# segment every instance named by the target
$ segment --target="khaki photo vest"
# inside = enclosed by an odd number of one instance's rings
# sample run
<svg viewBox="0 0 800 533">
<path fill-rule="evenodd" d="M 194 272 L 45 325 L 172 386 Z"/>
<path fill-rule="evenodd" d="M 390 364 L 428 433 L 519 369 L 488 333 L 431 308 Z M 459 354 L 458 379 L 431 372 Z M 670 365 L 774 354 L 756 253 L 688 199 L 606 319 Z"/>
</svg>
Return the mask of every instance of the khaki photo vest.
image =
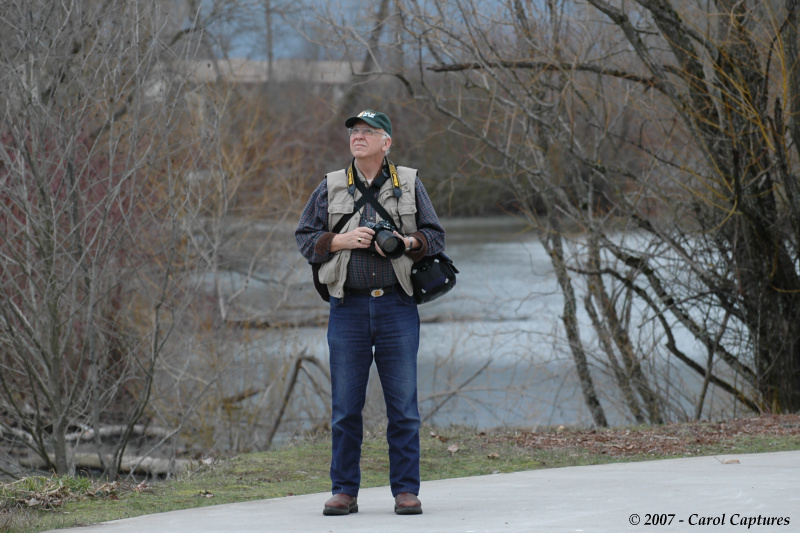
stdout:
<svg viewBox="0 0 800 533">
<path fill-rule="evenodd" d="M 416 231 L 416 214 L 415 183 L 417 176 L 417 170 L 410 167 L 396 167 L 402 193 L 399 197 L 395 196 L 391 179 L 386 181 L 380 190 L 378 197 L 379 202 L 394 219 L 390 222 L 395 225 L 400 233 L 407 235 Z M 357 189 L 352 196 L 348 191 L 346 170 L 342 169 L 327 175 L 328 203 L 328 227 L 333 228 L 342 216 L 346 216 L 353 212 L 354 204 L 362 195 Z M 319 280 L 328 286 L 331 296 L 342 298 L 344 294 L 344 285 L 351 253 L 350 248 L 335 253 L 334 257 L 319 269 Z M 403 289 L 410 296 L 414 294 L 410 278 L 410 273 L 413 262 L 406 254 L 391 260 L 394 271 Z M 356 212 L 340 232 L 345 233 L 355 230 L 360 225 L 360 217 Z"/>
</svg>

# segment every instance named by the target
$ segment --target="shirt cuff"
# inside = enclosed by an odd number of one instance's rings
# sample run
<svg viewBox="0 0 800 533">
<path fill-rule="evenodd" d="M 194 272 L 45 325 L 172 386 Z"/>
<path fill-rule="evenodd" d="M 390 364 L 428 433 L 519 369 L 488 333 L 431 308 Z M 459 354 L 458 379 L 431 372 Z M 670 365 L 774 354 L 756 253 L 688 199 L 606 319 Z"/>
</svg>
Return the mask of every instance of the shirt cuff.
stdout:
<svg viewBox="0 0 800 533">
<path fill-rule="evenodd" d="M 330 254 L 330 249 L 332 241 L 336 234 L 332 232 L 325 232 L 317 241 L 314 250 L 315 255 L 322 257 L 329 258 Z"/>
</svg>

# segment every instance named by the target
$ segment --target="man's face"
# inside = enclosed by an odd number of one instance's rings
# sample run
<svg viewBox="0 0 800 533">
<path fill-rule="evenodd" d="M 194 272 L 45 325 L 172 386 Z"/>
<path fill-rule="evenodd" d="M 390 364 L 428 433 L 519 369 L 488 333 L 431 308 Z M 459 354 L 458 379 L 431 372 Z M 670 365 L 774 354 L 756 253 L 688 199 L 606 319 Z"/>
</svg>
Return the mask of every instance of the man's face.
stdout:
<svg viewBox="0 0 800 533">
<path fill-rule="evenodd" d="M 352 127 L 353 134 L 350 135 L 350 147 L 352 155 L 356 158 L 382 158 L 385 151 L 391 145 L 391 139 L 384 136 L 384 130 L 373 127 L 362 121 L 357 121 Z M 373 131 L 371 135 L 364 132 L 364 130 Z"/>
</svg>

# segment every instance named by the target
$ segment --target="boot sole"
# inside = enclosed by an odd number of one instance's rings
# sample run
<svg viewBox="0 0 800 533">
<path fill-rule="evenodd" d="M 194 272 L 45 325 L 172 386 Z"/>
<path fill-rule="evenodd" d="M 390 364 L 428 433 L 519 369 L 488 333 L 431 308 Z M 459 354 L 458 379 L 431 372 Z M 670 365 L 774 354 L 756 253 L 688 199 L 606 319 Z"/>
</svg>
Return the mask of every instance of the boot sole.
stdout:
<svg viewBox="0 0 800 533">
<path fill-rule="evenodd" d="M 336 508 L 330 507 L 325 507 L 323 511 L 323 515 L 332 516 L 336 516 L 347 515 L 353 513 L 358 513 L 358 505 L 354 505 L 347 509 Z"/>
<path fill-rule="evenodd" d="M 398 515 L 413 515 L 422 514 L 423 512 L 421 507 L 409 507 L 405 508 L 397 506 L 395 506 L 395 513 Z"/>
</svg>

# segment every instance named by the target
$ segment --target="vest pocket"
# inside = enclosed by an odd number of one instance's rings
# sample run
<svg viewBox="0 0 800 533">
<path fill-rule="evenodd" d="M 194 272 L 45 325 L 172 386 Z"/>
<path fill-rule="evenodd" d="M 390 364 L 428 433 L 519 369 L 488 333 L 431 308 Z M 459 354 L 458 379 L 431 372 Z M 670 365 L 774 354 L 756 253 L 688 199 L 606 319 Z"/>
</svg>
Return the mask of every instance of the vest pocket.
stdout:
<svg viewBox="0 0 800 533">
<path fill-rule="evenodd" d="M 350 201 L 349 202 L 345 201 L 346 202 L 333 203 L 329 204 L 328 213 L 332 215 L 335 214 L 348 214 L 352 212 L 354 206 L 354 202 Z"/>
<path fill-rule="evenodd" d="M 340 254 L 338 254 L 320 267 L 318 274 L 320 282 L 327 285 L 333 284 L 338 280 L 337 269 L 338 264 L 341 260 Z"/>
<path fill-rule="evenodd" d="M 398 214 L 402 216 L 407 215 L 415 214 L 417 211 L 415 204 L 402 204 L 398 206 Z"/>
</svg>

